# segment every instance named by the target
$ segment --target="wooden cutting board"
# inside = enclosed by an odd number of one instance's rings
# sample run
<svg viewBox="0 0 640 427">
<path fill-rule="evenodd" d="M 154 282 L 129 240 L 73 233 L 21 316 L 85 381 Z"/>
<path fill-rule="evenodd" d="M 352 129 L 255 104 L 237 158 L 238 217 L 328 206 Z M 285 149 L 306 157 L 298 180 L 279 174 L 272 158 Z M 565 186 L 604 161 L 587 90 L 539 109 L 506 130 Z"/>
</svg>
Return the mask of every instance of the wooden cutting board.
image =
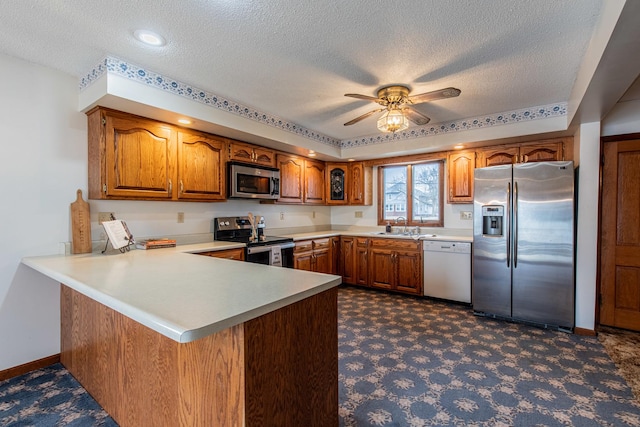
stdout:
<svg viewBox="0 0 640 427">
<path fill-rule="evenodd" d="M 89 203 L 82 199 L 82 192 L 79 188 L 77 191 L 77 199 L 71 205 L 72 248 L 72 254 L 88 253 L 92 252 L 91 230 L 90 221 L 90 214 Z"/>
</svg>

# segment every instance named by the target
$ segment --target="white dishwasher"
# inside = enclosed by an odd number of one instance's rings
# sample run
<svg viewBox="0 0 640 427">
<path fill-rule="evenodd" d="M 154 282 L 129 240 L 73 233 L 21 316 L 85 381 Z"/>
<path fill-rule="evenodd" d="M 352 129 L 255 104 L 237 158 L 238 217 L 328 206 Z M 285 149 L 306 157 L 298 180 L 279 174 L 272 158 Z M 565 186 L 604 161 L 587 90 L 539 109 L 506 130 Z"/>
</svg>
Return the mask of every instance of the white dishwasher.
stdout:
<svg viewBox="0 0 640 427">
<path fill-rule="evenodd" d="M 460 242 L 425 240 L 423 244 L 424 254 L 424 295 L 437 298 L 467 303 L 471 303 L 471 242 Z"/>
</svg>

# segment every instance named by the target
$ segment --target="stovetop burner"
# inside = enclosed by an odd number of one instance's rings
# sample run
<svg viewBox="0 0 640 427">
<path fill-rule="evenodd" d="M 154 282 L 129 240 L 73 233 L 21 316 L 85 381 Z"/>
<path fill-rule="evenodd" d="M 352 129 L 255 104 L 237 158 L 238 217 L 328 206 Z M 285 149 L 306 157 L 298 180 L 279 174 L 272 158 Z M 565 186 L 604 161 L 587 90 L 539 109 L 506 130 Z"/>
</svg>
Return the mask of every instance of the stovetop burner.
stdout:
<svg viewBox="0 0 640 427">
<path fill-rule="evenodd" d="M 276 245 L 286 243 L 293 242 L 292 238 L 272 236 L 265 236 L 264 232 L 265 228 L 264 218 L 261 218 L 260 222 L 256 225 L 258 240 L 253 242 L 251 239 L 252 234 L 251 225 L 248 217 L 221 217 L 219 218 L 214 218 L 214 240 L 243 243 L 249 246 L 261 246 Z"/>
</svg>

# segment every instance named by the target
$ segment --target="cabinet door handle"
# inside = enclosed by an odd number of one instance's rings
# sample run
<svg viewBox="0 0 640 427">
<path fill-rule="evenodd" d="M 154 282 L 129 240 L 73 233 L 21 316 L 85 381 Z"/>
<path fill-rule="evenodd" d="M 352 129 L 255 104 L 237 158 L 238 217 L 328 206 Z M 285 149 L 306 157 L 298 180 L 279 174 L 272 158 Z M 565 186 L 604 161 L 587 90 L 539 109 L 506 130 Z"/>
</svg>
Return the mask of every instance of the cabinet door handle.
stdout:
<svg viewBox="0 0 640 427">
<path fill-rule="evenodd" d="M 172 181 L 173 180 L 169 179 L 169 190 L 168 188 L 169 193 L 172 193 Z"/>
<path fill-rule="evenodd" d="M 180 181 L 180 193 L 181 195 L 184 191 L 183 181 L 181 179 Z"/>
</svg>

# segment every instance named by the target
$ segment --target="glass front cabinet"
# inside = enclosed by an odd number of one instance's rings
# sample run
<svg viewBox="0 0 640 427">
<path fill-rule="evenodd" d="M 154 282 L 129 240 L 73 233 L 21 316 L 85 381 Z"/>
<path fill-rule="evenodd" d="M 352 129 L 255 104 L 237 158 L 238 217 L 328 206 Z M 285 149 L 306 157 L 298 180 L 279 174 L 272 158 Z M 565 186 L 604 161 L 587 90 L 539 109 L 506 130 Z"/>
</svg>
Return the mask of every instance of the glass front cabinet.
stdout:
<svg viewBox="0 0 640 427">
<path fill-rule="evenodd" d="M 330 204 L 348 204 L 346 180 L 347 176 L 347 164 L 333 164 L 329 163 L 327 166 L 327 178 L 326 183 L 328 187 L 327 196 L 328 194 L 327 203 Z"/>
</svg>

